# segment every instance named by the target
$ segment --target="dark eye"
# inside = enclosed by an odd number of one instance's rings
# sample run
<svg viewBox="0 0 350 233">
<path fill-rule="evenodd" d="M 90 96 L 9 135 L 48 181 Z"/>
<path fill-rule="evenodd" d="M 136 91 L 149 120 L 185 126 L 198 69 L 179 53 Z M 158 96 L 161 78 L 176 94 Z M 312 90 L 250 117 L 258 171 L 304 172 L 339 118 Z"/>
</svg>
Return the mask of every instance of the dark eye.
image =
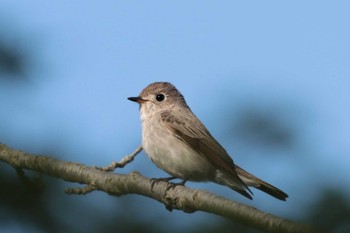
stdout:
<svg viewBox="0 0 350 233">
<path fill-rule="evenodd" d="M 158 102 L 162 102 L 165 98 L 166 97 L 162 94 L 158 94 L 156 95 L 156 99 Z"/>
</svg>

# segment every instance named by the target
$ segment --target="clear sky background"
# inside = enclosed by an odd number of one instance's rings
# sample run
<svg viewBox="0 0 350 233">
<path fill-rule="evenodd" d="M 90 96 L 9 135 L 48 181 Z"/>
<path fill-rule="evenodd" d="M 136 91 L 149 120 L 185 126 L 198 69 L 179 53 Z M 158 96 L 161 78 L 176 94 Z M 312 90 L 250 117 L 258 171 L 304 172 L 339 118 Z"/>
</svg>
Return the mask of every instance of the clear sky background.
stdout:
<svg viewBox="0 0 350 233">
<path fill-rule="evenodd" d="M 14 75 L 0 72 L 0 141 L 14 148 L 34 153 L 53 153 L 54 157 L 85 164 L 102 166 L 118 160 L 135 149 L 141 142 L 141 130 L 137 105 L 127 100 L 128 96 L 136 96 L 148 84 L 155 81 L 170 81 L 184 94 L 190 107 L 241 166 L 287 192 L 290 196 L 287 202 L 280 202 L 256 190 L 254 201 L 246 200 L 229 189 L 212 184 L 187 183 L 189 187 L 202 188 L 280 216 L 301 219 L 303 209 L 319 198 L 320 187 L 330 187 L 349 196 L 350 158 L 350 56 L 349 3 L 345 1 L 243 1 L 55 1 L 22 1 L 0 0 L 0 39 L 20 54 L 30 54 L 23 73 Z M 136 216 L 145 220 L 161 215 L 165 222 L 179 222 L 178 229 L 194 228 L 213 216 L 201 213 L 190 215 L 177 211 L 169 214 L 160 203 L 140 197 L 118 199 L 95 193 L 82 197 L 64 197 L 107 212 L 111 202 L 117 206 L 122 202 L 137 200 L 139 211 L 147 207 L 149 216 L 136 212 Z M 250 115 L 272 116 L 279 129 L 291 132 L 288 143 L 277 146 L 266 146 L 265 140 L 243 133 L 241 125 Z M 149 177 L 166 177 L 142 154 L 121 172 L 137 170 Z"/>
</svg>

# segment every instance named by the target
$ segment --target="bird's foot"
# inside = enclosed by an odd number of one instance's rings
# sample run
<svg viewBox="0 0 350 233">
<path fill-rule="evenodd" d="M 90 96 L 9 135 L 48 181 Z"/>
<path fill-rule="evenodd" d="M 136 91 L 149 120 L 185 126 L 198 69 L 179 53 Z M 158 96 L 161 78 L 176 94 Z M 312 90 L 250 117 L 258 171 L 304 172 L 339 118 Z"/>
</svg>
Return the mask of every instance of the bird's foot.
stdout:
<svg viewBox="0 0 350 233">
<path fill-rule="evenodd" d="M 163 181 L 165 182 L 169 182 L 171 180 L 176 179 L 176 177 L 168 177 L 164 178 L 152 178 L 151 181 L 151 189 L 152 191 L 155 184 L 156 183 Z M 170 182 L 169 184 L 171 184 Z"/>
<path fill-rule="evenodd" d="M 164 194 L 163 201 L 167 210 L 171 212 L 175 207 L 176 209 L 176 202 L 177 198 L 173 199 L 173 198 L 167 196 L 168 191 L 173 189 L 178 186 L 184 186 L 187 181 L 186 179 L 185 179 L 178 183 L 169 182 Z"/>
<path fill-rule="evenodd" d="M 172 189 L 173 189 L 177 186 L 184 186 L 187 181 L 187 179 L 185 179 L 178 183 L 169 182 L 169 181 L 178 178 L 176 177 L 169 177 L 165 178 L 152 178 L 151 181 L 151 190 L 153 193 L 153 186 L 157 183 L 161 181 L 163 181 L 168 182 L 167 187 L 164 193 L 163 199 L 165 206 L 167 210 L 171 211 L 174 209 L 174 205 L 171 200 L 172 199 L 167 198 L 167 192 Z"/>
<path fill-rule="evenodd" d="M 178 186 L 184 186 L 187 181 L 185 178 L 184 180 L 178 183 L 169 182 L 168 186 L 167 187 L 166 192 L 169 190 L 173 189 Z"/>
</svg>

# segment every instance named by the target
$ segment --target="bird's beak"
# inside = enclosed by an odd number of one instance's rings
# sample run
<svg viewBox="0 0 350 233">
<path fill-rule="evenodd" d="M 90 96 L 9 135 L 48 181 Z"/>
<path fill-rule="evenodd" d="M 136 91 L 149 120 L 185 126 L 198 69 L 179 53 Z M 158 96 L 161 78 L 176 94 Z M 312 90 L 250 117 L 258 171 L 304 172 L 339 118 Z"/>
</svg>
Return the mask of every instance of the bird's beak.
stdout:
<svg viewBox="0 0 350 233">
<path fill-rule="evenodd" d="M 140 103 L 140 104 L 145 102 L 148 101 L 144 99 L 139 96 L 137 97 L 129 97 L 128 100 L 135 102 Z"/>
</svg>

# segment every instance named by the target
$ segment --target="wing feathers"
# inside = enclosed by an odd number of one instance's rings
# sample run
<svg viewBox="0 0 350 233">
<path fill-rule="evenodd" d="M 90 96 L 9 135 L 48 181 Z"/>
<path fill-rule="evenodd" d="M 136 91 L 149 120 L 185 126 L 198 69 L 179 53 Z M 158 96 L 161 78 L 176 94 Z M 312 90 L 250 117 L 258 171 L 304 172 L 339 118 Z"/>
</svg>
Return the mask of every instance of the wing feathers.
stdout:
<svg viewBox="0 0 350 233">
<path fill-rule="evenodd" d="M 175 136 L 181 140 L 199 154 L 203 156 L 218 169 L 226 172 L 231 175 L 233 181 L 237 182 L 237 189 L 241 186 L 241 189 L 236 191 L 249 198 L 252 198 L 249 194 L 245 192 L 245 189 L 252 193 L 247 186 L 238 176 L 235 170 L 235 166 L 233 161 L 226 151 L 211 135 L 204 125 L 198 121 L 196 121 L 196 124 L 187 124 L 184 122 L 191 122 L 190 119 L 180 119 L 171 114 L 168 110 L 162 113 L 162 122 Z"/>
</svg>

